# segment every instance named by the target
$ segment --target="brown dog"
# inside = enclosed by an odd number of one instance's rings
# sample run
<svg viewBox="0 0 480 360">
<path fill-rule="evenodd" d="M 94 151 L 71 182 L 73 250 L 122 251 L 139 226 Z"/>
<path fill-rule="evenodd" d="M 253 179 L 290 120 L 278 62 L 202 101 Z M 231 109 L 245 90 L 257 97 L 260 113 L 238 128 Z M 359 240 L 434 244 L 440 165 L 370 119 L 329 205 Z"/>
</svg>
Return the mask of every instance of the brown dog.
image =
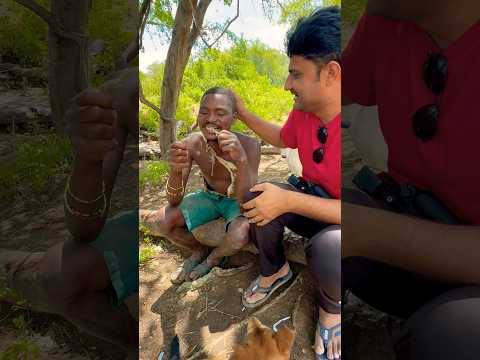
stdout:
<svg viewBox="0 0 480 360">
<path fill-rule="evenodd" d="M 258 319 L 253 318 L 248 322 L 247 342 L 236 347 L 230 360 L 288 360 L 290 357 L 290 353 L 294 342 L 295 334 L 292 330 L 285 326 L 275 333 L 270 329 L 262 324 Z"/>
</svg>

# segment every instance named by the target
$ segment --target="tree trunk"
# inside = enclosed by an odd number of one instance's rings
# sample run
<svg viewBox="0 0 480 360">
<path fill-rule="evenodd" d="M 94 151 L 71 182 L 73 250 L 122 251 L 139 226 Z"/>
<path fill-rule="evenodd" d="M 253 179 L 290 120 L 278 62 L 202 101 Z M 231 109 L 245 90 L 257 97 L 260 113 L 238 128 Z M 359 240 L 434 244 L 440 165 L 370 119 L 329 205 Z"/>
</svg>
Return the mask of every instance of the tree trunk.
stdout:
<svg viewBox="0 0 480 360">
<path fill-rule="evenodd" d="M 162 156 L 164 156 L 172 143 L 176 140 L 176 122 L 175 117 L 179 94 L 184 71 L 191 53 L 193 45 L 199 34 L 199 30 L 202 26 L 205 13 L 211 1 L 207 0 L 194 1 L 188 0 L 180 0 L 177 9 L 174 26 L 172 33 L 172 39 L 169 47 L 165 64 L 161 95 L 161 101 L 160 130 L 159 137 Z M 195 23 L 193 22 L 195 14 Z"/>
<path fill-rule="evenodd" d="M 90 7 L 90 0 L 52 0 L 51 5 L 51 12 L 53 19 L 59 23 L 64 33 L 60 35 L 55 29 L 49 28 L 48 46 L 49 52 L 49 93 L 53 119 L 57 133 L 61 134 L 65 133 L 64 115 L 73 97 L 88 86 L 88 62 L 86 29 L 88 22 L 88 15 Z"/>
</svg>

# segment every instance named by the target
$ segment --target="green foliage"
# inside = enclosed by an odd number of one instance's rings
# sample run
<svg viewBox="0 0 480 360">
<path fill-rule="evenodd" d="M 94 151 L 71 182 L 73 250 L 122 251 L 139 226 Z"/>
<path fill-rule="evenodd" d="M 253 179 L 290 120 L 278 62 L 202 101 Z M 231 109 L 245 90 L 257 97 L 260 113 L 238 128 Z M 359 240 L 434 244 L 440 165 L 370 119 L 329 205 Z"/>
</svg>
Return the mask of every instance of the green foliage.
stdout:
<svg viewBox="0 0 480 360">
<path fill-rule="evenodd" d="M 39 345 L 30 339 L 28 337 L 29 333 L 29 329 L 28 329 L 30 321 L 26 319 L 24 314 L 21 314 L 12 319 L 12 325 L 15 332 L 17 340 L 13 343 L 8 345 L 6 349 L 2 352 L 0 352 L 0 360 L 27 360 L 34 359 L 39 357 L 41 351 Z"/>
<path fill-rule="evenodd" d="M 342 6 L 342 0 L 284 0 L 282 1 L 276 2 L 281 5 L 280 10 L 280 14 L 278 22 L 281 24 L 286 24 L 290 26 L 294 26 L 297 22 L 299 18 L 304 17 L 309 15 L 316 9 L 321 7 L 334 6 Z"/>
<path fill-rule="evenodd" d="M 105 51 L 97 55 L 92 62 L 93 77 L 92 79 L 93 85 L 98 85 L 106 75 L 113 70 L 115 61 L 126 47 L 136 37 L 137 16 L 137 7 L 135 2 L 120 0 L 94 0 L 89 15 L 89 20 L 87 32 L 90 39 L 101 39 L 107 43 Z M 46 23 L 31 11 L 11 0 L 6 0 L 5 4 L 0 5 L 0 54 L 2 54 L 2 60 L 27 65 L 36 66 L 45 65 L 44 62 L 47 57 L 48 47 L 47 43 L 48 35 L 48 27 Z M 36 0 L 37 3 L 48 9 L 50 8 L 50 0 Z"/>
<path fill-rule="evenodd" d="M 142 190 L 146 185 L 154 186 L 158 185 L 163 182 L 166 177 L 168 176 L 169 170 L 168 164 L 164 161 L 153 161 L 148 163 L 144 169 L 140 171 L 139 178 L 139 185 Z"/>
<path fill-rule="evenodd" d="M 322 7 L 322 0 L 289 0 L 283 2 L 280 14 L 279 23 L 284 24 L 288 24 L 291 26 L 295 25 L 298 19 L 309 15 L 317 8 Z"/>
<path fill-rule="evenodd" d="M 367 0 L 344 0 L 342 4 L 342 25 L 350 25 L 354 24 L 358 21 L 362 14 L 366 6 Z"/>
<path fill-rule="evenodd" d="M 37 66 L 42 65 L 47 55 L 47 32 L 48 28 L 45 22 L 29 10 L 18 4 L 12 0 L 6 0 L 3 5 L 0 5 L 0 52 L 3 61 L 17 63 L 24 65 L 32 65 Z M 48 7 L 49 1 L 43 0 L 39 0 L 37 3 Z"/>
<path fill-rule="evenodd" d="M 179 138 L 183 137 L 187 129 L 195 122 L 201 97 L 208 88 L 215 86 L 229 87 L 239 94 L 249 109 L 268 121 L 282 122 L 292 107 L 292 96 L 287 92 L 283 90 L 283 83 L 288 71 L 288 58 L 281 52 L 270 48 L 258 41 L 251 42 L 240 40 L 228 50 L 206 49 L 194 60 L 189 62 L 184 73 L 177 109 L 176 118 L 184 122 L 179 131 Z M 164 68 L 163 64 L 153 64 L 148 70 L 146 74 L 141 73 L 140 78 L 145 96 L 156 104 L 160 104 L 160 94 Z M 140 126 L 150 131 L 158 129 L 158 114 L 142 104 L 140 108 Z M 234 131 L 244 132 L 248 130 L 243 123 L 237 121 L 233 126 Z"/>
<path fill-rule="evenodd" d="M 0 353 L 0 360 L 26 360 L 35 359 L 40 356 L 40 348 L 38 344 L 27 338 L 23 338 L 16 341 L 8 346 L 4 352 Z"/>
<path fill-rule="evenodd" d="M 103 80 L 104 76 L 114 70 L 115 61 L 129 44 L 136 37 L 137 15 L 137 10 L 136 3 L 131 1 L 117 0 L 94 0 L 90 12 L 88 27 L 88 32 L 90 39 L 101 39 L 107 43 L 107 49 L 95 57 L 93 67 L 94 71 L 92 82 L 97 87 Z"/>
<path fill-rule="evenodd" d="M 0 200 L 10 200 L 14 197 L 16 190 L 16 172 L 14 163 L 0 163 Z M 0 300 L 1 298 L 1 292 L 0 294 Z"/>
<path fill-rule="evenodd" d="M 33 138 L 19 144 L 17 148 L 16 169 L 16 179 L 18 184 L 36 193 L 44 192 L 49 184 L 51 184 L 55 175 L 67 173 L 71 166 L 72 160 L 72 151 L 70 143 L 68 139 L 51 134 L 45 135 L 37 135 Z"/>
<path fill-rule="evenodd" d="M 140 264 L 144 264 L 152 259 L 156 254 L 156 252 L 154 248 L 149 246 L 147 246 L 140 249 L 139 256 L 139 262 Z"/>
</svg>

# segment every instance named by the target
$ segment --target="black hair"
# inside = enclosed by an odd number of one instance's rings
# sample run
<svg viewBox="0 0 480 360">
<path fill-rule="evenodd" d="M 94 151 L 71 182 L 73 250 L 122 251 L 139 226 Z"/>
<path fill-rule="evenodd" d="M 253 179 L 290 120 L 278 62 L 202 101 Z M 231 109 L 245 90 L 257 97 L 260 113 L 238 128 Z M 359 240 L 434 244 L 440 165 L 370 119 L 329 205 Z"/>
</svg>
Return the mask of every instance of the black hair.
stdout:
<svg viewBox="0 0 480 360">
<path fill-rule="evenodd" d="M 331 6 L 329 7 L 321 8 L 314 11 L 310 16 L 299 19 L 295 27 L 288 32 L 287 37 L 287 55 L 290 57 L 297 55 L 313 61 L 319 69 L 323 63 L 334 60 L 339 62 L 341 49 L 341 9 L 337 6 Z"/>
<path fill-rule="evenodd" d="M 206 96 L 212 94 L 219 94 L 227 96 L 231 105 L 232 113 L 236 113 L 236 102 L 233 94 L 232 91 L 226 88 L 220 87 L 213 87 L 209 89 L 205 91 L 205 92 L 202 96 L 201 100 L 202 102 L 205 97 Z"/>
</svg>

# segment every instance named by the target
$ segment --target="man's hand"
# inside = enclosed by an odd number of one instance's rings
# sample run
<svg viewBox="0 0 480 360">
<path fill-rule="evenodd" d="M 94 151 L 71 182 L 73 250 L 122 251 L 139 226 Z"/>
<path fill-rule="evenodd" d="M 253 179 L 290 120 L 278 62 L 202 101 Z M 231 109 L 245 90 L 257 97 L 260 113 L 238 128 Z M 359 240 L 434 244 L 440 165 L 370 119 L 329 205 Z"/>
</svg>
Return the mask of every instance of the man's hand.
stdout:
<svg viewBox="0 0 480 360">
<path fill-rule="evenodd" d="M 288 200 L 290 192 L 270 183 L 262 183 L 254 186 L 249 190 L 252 192 L 264 192 L 254 199 L 250 200 L 241 206 L 247 211 L 243 214 L 249 219 L 249 223 L 255 223 L 260 226 L 264 226 L 282 214 L 289 212 L 289 207 Z"/>
<path fill-rule="evenodd" d="M 117 124 L 117 113 L 114 109 L 112 96 L 108 94 L 95 89 L 87 89 L 75 97 L 74 101 L 74 105 L 67 110 L 66 117 L 67 132 L 69 133 L 75 154 L 78 159 L 92 163 L 102 162 L 107 154 L 111 152 L 117 148 L 118 142 L 115 136 Z"/>
<path fill-rule="evenodd" d="M 236 116 L 239 120 L 244 121 L 245 118 L 247 117 L 248 111 L 245 106 L 241 97 L 230 89 L 235 99 Z"/>
<path fill-rule="evenodd" d="M 168 160 L 171 172 L 173 173 L 182 174 L 184 169 L 188 169 L 190 164 L 188 151 L 187 146 L 185 143 L 177 141 L 171 145 L 170 149 L 168 153 Z"/>
<path fill-rule="evenodd" d="M 218 140 L 219 146 L 222 152 L 228 154 L 234 163 L 238 164 L 238 163 L 247 161 L 247 155 L 244 149 L 237 136 L 233 133 L 226 130 L 221 130 L 218 135 Z"/>
</svg>

